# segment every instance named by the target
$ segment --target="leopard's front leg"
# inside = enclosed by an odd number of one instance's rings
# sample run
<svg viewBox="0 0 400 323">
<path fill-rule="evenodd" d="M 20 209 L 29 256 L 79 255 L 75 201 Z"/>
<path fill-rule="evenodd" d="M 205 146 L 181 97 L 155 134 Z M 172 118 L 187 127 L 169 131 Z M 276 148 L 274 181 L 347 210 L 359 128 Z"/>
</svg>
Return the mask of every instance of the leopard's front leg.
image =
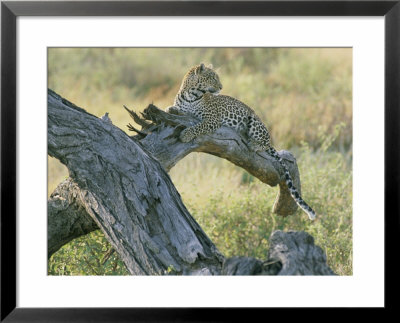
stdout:
<svg viewBox="0 0 400 323">
<path fill-rule="evenodd" d="M 214 132 L 216 130 L 220 127 L 221 127 L 221 122 L 215 119 L 203 119 L 202 121 L 195 125 L 191 127 L 189 127 L 183 130 L 180 135 L 180 140 L 185 143 L 190 141 L 194 139 L 200 135 Z"/>
</svg>

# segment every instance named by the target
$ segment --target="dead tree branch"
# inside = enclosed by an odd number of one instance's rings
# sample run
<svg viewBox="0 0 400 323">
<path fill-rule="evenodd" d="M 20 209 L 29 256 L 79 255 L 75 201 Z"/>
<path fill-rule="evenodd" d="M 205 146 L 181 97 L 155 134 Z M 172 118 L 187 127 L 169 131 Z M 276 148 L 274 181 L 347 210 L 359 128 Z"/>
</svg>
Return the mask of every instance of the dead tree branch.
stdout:
<svg viewBox="0 0 400 323">
<path fill-rule="evenodd" d="M 139 141 L 144 148 L 162 164 L 164 168 L 168 171 L 190 152 L 205 152 L 225 159 L 242 168 L 263 182 L 271 186 L 279 185 L 279 191 L 274 204 L 273 212 L 279 215 L 286 216 L 294 213 L 298 206 L 290 195 L 283 176 L 284 172 L 279 163 L 265 152 L 255 153 L 248 148 L 246 134 L 240 134 L 228 127 L 221 127 L 214 133 L 201 136 L 188 143 L 183 143 L 178 140 L 180 131 L 189 126 L 195 125 L 199 121 L 192 117 L 167 113 L 150 104 L 144 111 L 141 116 L 125 107 L 135 122 L 141 126 L 141 131 L 129 124 L 128 129 L 139 133 L 134 138 Z M 301 186 L 299 173 L 295 158 L 289 151 L 278 152 L 286 163 L 296 186 L 301 194 Z"/>
</svg>

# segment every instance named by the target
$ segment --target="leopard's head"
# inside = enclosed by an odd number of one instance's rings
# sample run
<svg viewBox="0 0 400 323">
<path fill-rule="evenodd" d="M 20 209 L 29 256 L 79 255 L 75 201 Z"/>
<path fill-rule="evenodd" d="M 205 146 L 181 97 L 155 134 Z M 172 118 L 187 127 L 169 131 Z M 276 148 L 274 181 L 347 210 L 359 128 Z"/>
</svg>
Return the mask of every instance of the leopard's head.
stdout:
<svg viewBox="0 0 400 323">
<path fill-rule="evenodd" d="M 207 66 L 202 63 L 193 67 L 187 72 L 183 79 L 181 87 L 181 91 L 188 91 L 190 92 L 195 90 L 203 92 L 203 94 L 208 92 L 209 93 L 218 94 L 222 88 L 222 85 L 217 74 L 213 69 L 211 65 Z"/>
</svg>

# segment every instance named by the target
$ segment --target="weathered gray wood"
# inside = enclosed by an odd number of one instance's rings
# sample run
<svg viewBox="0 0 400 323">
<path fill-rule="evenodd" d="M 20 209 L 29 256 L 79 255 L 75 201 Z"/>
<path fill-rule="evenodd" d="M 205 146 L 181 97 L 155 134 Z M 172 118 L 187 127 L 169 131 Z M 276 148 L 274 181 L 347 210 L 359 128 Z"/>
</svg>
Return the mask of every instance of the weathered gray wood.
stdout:
<svg viewBox="0 0 400 323">
<path fill-rule="evenodd" d="M 143 140 L 137 141 L 131 138 L 111 123 L 106 115 L 103 120 L 91 115 L 49 90 L 48 97 L 48 153 L 66 165 L 69 170 L 71 179 L 61 183 L 49 199 L 49 254 L 74 237 L 100 228 L 123 260 L 131 274 L 142 275 L 176 274 L 193 275 L 224 275 L 333 274 L 327 265 L 325 256 L 319 247 L 314 246 L 312 237 L 303 232 L 294 233 L 274 232 L 271 239 L 271 248 L 267 262 L 245 257 L 224 258 L 200 227 L 188 212 L 164 168 L 150 153 L 158 143 L 144 145 Z M 144 131 L 152 128 L 162 134 L 165 127 L 171 134 L 175 131 L 164 123 L 155 126 L 144 124 Z M 143 139 L 149 140 L 151 135 L 142 134 Z M 159 157 L 170 154 L 164 151 Z M 163 140 L 176 140 L 172 137 Z"/>
<path fill-rule="evenodd" d="M 258 275 L 262 274 L 263 270 L 263 262 L 255 258 L 249 257 L 240 257 L 236 256 L 225 260 L 223 265 L 221 275 Z"/>
<path fill-rule="evenodd" d="M 228 127 L 222 127 L 213 133 L 200 136 L 188 143 L 182 143 L 177 139 L 180 132 L 183 128 L 197 124 L 198 120 L 189 116 L 174 115 L 163 111 L 151 104 L 144 110 L 142 118 L 133 111 L 126 108 L 134 120 L 143 126 L 141 130 L 137 130 L 131 125 L 127 126 L 132 130 L 141 132 L 135 137 L 150 154 L 160 161 L 164 168 L 168 171 L 187 155 L 192 152 L 203 152 L 223 158 L 242 168 L 263 182 L 271 186 L 279 185 L 280 189 L 274 204 L 273 212 L 279 215 L 286 216 L 294 213 L 298 208 L 296 203 L 290 195 L 283 176 L 284 172 L 280 164 L 273 158 L 265 152 L 254 152 L 249 149 L 246 136 Z M 299 173 L 296 161 L 293 155 L 287 151 L 280 151 L 279 153 L 289 169 L 295 185 L 301 194 L 301 186 Z M 147 136 L 142 134 L 148 132 Z"/>
<path fill-rule="evenodd" d="M 51 195 L 48 201 L 48 259 L 55 252 L 65 244 L 78 237 L 89 233 L 99 228 L 95 222 L 86 211 L 82 195 L 87 194 L 80 189 L 76 183 L 70 178 L 59 184 L 59 185 Z"/>
<path fill-rule="evenodd" d="M 326 263 L 326 256 L 322 249 L 314 244 L 314 238 L 309 234 L 303 231 L 299 232 L 293 231 L 286 232 L 280 231 L 276 231 L 271 234 L 270 241 L 269 260 L 277 260 L 282 264 L 282 268 L 277 275 L 334 275 L 334 273 Z"/>
<path fill-rule="evenodd" d="M 142 148 L 121 130 L 109 123 L 89 114 L 60 97 L 49 90 L 48 101 L 48 153 L 66 165 L 73 180 L 85 193 L 80 196 L 86 211 L 101 229 L 120 256 L 132 274 L 164 274 L 169 268 L 181 274 L 213 274 L 219 271 L 223 258 L 214 245 L 190 215 L 166 172 L 156 160 L 144 152 Z"/>
</svg>

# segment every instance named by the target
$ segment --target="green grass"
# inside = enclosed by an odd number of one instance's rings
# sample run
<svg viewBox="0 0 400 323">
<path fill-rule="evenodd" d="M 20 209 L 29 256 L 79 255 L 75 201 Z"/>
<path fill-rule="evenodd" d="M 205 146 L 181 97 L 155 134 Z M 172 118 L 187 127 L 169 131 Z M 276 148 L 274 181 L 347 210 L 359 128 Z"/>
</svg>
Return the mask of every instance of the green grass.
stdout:
<svg viewBox="0 0 400 323">
<path fill-rule="evenodd" d="M 52 255 L 48 263 L 48 275 L 127 275 L 129 273 L 124 264 L 119 258 L 115 251 L 108 242 L 101 231 L 98 230 L 85 236 L 80 237 L 65 245 Z"/>
<path fill-rule="evenodd" d="M 329 264 L 338 275 L 352 275 L 352 49 L 249 49 L 245 48 L 229 49 L 204 48 L 192 49 L 49 49 L 49 87 L 79 106 L 100 117 L 108 111 L 114 124 L 126 131 L 126 123 L 132 122 L 123 108 L 123 104 L 140 111 L 152 102 L 161 108 L 171 105 L 183 75 L 189 67 L 200 62 L 211 63 L 217 68 L 223 85 L 223 93 L 239 98 L 253 108 L 268 125 L 276 148 L 289 150 L 296 156 L 301 176 L 303 198 L 317 211 L 317 220 L 312 222 L 299 210 L 295 215 L 284 218 L 270 213 L 278 190 L 265 185 L 241 169 L 224 160 L 209 155 L 197 153 L 189 155 L 172 169 L 170 175 L 189 210 L 217 246 L 226 256 L 243 255 L 266 258 L 269 236 L 273 230 L 304 230 L 314 235 L 315 243 L 325 249 Z M 102 261 L 111 248 L 100 231 L 72 241 L 53 255 L 49 262 L 49 275 L 91 275 L 128 274 L 114 252 L 103 266 Z M 59 182 L 68 175 L 66 168 L 49 156 L 48 194 L 52 192 Z"/>
</svg>

